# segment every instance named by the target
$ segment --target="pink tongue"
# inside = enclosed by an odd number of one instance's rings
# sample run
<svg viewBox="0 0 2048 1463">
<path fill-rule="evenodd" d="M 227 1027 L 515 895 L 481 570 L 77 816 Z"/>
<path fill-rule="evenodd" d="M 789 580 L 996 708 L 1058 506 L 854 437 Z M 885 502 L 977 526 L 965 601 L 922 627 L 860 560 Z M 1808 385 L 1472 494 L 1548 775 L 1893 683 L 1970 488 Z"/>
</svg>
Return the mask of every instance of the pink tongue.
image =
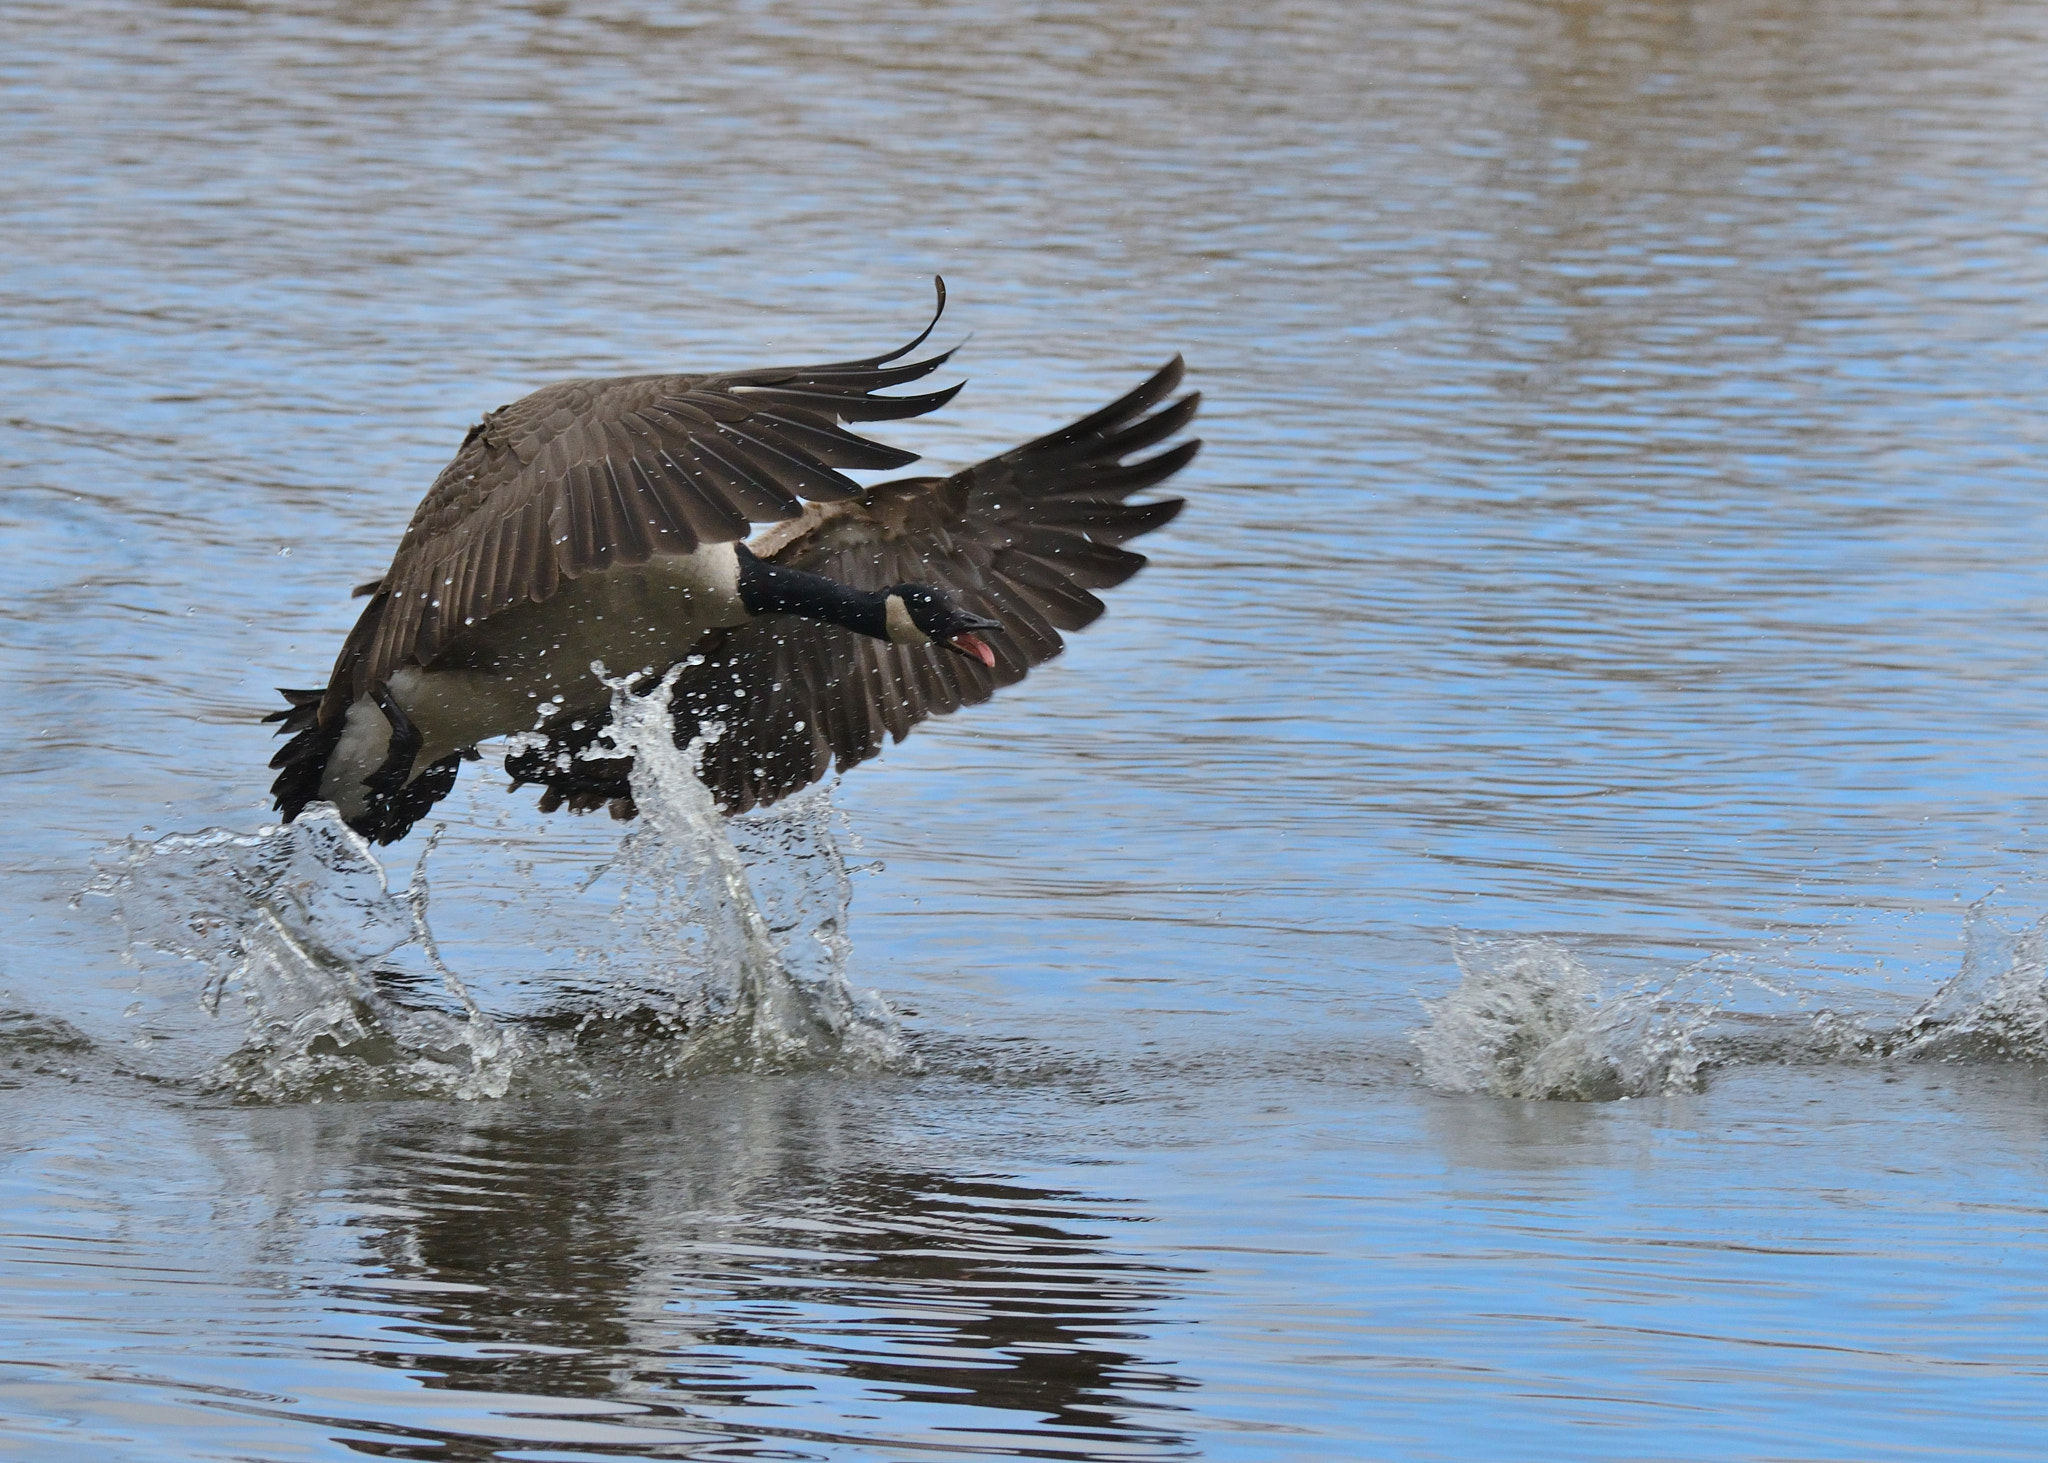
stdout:
<svg viewBox="0 0 2048 1463">
<path fill-rule="evenodd" d="M 962 633 L 951 638 L 949 645 L 973 656 L 989 669 L 994 669 L 996 662 L 992 649 L 983 641 L 972 633 Z"/>
</svg>

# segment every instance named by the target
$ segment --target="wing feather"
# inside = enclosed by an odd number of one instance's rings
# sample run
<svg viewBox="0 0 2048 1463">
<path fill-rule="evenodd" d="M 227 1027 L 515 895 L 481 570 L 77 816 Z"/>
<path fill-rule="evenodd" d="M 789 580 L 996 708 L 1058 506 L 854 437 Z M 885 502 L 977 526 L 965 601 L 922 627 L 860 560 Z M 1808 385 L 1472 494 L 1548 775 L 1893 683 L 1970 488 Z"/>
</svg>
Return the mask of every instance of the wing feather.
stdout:
<svg viewBox="0 0 2048 1463">
<path fill-rule="evenodd" d="M 843 435 L 833 423 L 800 409 L 789 407 L 758 413 L 747 425 L 748 434 L 788 456 L 815 463 L 834 452 L 837 440 Z M 870 443 L 858 450 L 838 450 L 839 466 L 860 469 L 893 469 L 917 460 L 914 454 L 878 443 Z"/>
<path fill-rule="evenodd" d="M 1182 512 L 1183 500 L 1173 499 L 1141 504 L 1106 502 L 1084 499 L 1055 499 L 1047 500 L 1037 514 L 1036 521 L 1047 528 L 1066 528 L 1083 532 L 1096 542 L 1118 544 L 1165 526 Z"/>
<path fill-rule="evenodd" d="M 674 546 L 684 541 L 696 541 L 686 516 L 678 515 L 679 503 L 670 501 L 676 490 L 660 466 L 651 466 L 636 456 L 626 464 L 633 480 L 636 512 L 644 520 L 648 531 L 657 546 L 656 552 L 675 552 Z"/>
<path fill-rule="evenodd" d="M 1082 534 L 1059 527 L 1027 525 L 1014 531 L 1005 552 L 1056 566 L 1060 574 L 1073 583 L 1088 590 L 1123 583 L 1147 562 L 1144 556 L 1111 544 L 1098 543 Z"/>
<path fill-rule="evenodd" d="M 560 523 L 564 552 L 558 556 L 566 577 L 579 577 L 597 568 L 601 544 L 597 523 L 597 487 L 588 462 L 572 452 L 572 460 L 563 475 L 564 491 L 561 499 Z"/>
<path fill-rule="evenodd" d="M 630 443 L 625 441 L 623 432 L 608 430 L 606 435 L 615 439 L 613 445 L 617 449 L 608 453 L 603 465 L 609 480 L 617 514 L 614 537 L 614 564 L 643 564 L 654 555 L 658 541 L 653 531 L 653 506 L 645 501 Z"/>
<path fill-rule="evenodd" d="M 778 521 L 800 512 L 799 497 L 776 482 L 759 478 L 744 457 L 714 435 L 691 442 L 687 464 L 708 513 L 709 505 L 726 499 L 736 504 L 753 521 Z"/>
<path fill-rule="evenodd" d="M 1070 631 L 1081 629 L 1101 616 L 1105 607 L 1095 595 L 1070 581 L 1059 568 L 1031 555 L 1005 550 L 996 557 L 997 572 L 1017 586 L 1056 629 Z"/>
<path fill-rule="evenodd" d="M 934 392 L 901 397 L 862 397 L 850 391 L 822 388 L 814 384 L 751 388 L 791 406 L 807 408 L 840 421 L 872 421 L 901 419 L 935 411 L 950 402 L 963 387 L 963 383 Z"/>
<path fill-rule="evenodd" d="M 723 807 L 732 812 L 775 801 L 837 768 L 845 772 L 929 718 L 983 702 L 1062 650 L 1063 635 L 1098 618 L 1104 606 L 1092 591 L 1124 582 L 1147 561 L 1120 545 L 1170 523 L 1184 505 L 1179 498 L 1132 504 L 1125 499 L 1181 470 L 1200 448 L 1193 440 L 1132 460 L 1187 427 L 1200 401 L 1191 393 L 1155 410 L 1178 386 L 1184 370 L 1178 357 L 1106 409 L 949 478 L 904 479 L 878 485 L 856 499 L 810 508 L 792 535 L 778 530 L 768 557 L 866 589 L 917 581 L 951 589 L 963 605 L 1002 624 L 983 636 L 997 659 L 994 669 L 941 648 L 894 646 L 822 623 L 775 615 L 713 636 L 699 649 L 705 660 L 678 679 L 673 700 L 679 741 L 689 739 L 709 719 L 724 722 L 724 735 L 705 751 L 702 774 Z"/>
<path fill-rule="evenodd" d="M 516 523 L 517 540 L 522 551 L 503 570 L 504 577 L 494 582 L 490 605 L 497 608 L 508 608 L 521 598 L 520 589 L 524 588 L 526 598 L 541 602 L 557 591 L 560 581 L 559 556 L 551 535 L 552 516 L 545 500 L 537 499 L 528 504 Z"/>
<path fill-rule="evenodd" d="M 637 412 L 607 424 L 608 458 L 637 536 L 646 541 L 638 563 L 659 553 L 675 552 L 677 544 L 689 531 L 686 523 L 677 523 L 670 510 L 660 481 L 668 472 L 661 464 L 659 447 Z"/>
<path fill-rule="evenodd" d="M 382 609 L 360 619 L 337 661 L 318 714 L 325 727 L 406 663 L 426 664 L 460 630 L 520 602 L 547 600 L 570 578 L 748 536 L 751 524 L 795 518 L 805 501 L 849 501 L 860 491 L 841 469 L 904 466 L 915 456 L 861 436 L 846 425 L 920 415 L 946 403 L 959 387 L 898 397 L 875 394 L 925 378 L 945 364 L 951 352 L 905 361 L 929 336 L 945 306 L 942 281 L 932 321 L 905 347 L 857 360 L 707 375 L 657 375 L 560 382 L 486 415 L 428 490 L 381 581 Z"/>
</svg>

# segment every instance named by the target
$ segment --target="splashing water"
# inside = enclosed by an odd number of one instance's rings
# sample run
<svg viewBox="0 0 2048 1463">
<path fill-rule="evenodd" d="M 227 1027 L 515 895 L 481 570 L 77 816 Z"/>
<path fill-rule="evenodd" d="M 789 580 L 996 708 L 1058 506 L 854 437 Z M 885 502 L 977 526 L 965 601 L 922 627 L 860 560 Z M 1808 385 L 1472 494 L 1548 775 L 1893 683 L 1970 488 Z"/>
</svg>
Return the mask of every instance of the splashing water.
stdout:
<svg viewBox="0 0 2048 1463">
<path fill-rule="evenodd" d="M 159 1009 L 132 1044 L 143 1052 L 168 1041 L 205 1050 L 211 1046 L 186 1018 L 195 1014 L 240 1030 L 240 1044 L 200 1079 L 206 1085 L 265 1100 L 358 1094 L 372 1072 L 372 1089 L 461 1097 L 496 1097 L 507 1091 L 519 1055 L 516 1035 L 480 1011 L 459 979 L 441 963 L 427 921 L 428 891 L 424 856 L 404 891 L 394 894 L 367 843 L 324 807 L 290 825 L 243 836 L 223 830 L 123 842 L 104 855 L 89 893 L 111 899 L 129 935 L 131 960 L 148 976 L 153 952 L 200 964 L 206 973 L 187 1010 Z M 453 1013 L 409 1002 L 394 993 L 378 968 L 407 946 L 428 965 L 458 1009 Z M 130 1015 L 146 1014 L 139 1000 Z"/>
<path fill-rule="evenodd" d="M 1461 941 L 1455 950 L 1461 982 L 1446 998 L 1423 1003 L 1430 1021 L 1412 1035 L 1427 1084 L 1444 1091 L 1529 1099 L 1602 1101 L 1700 1090 L 1712 1070 L 1772 1063 L 1801 1066 L 1841 1060 L 2048 1063 L 2048 915 L 2014 928 L 2001 921 L 1988 896 L 1970 907 L 1964 921 L 1965 955 L 1957 972 L 1916 1005 L 1887 1012 L 1846 1009 L 1823 991 L 1803 990 L 1729 957 L 1698 963 L 1669 978 L 1611 989 L 1574 953 L 1548 940 Z"/>
<path fill-rule="evenodd" d="M 1713 1018 L 1715 1006 L 1646 984 L 1603 998 L 1598 977 L 1567 950 L 1548 941 L 1529 939 L 1490 945 L 1462 941 L 1455 951 L 1463 979 L 1450 996 L 1425 1004 L 1431 1024 L 1411 1037 L 1421 1053 L 1424 1081 L 1442 1090 L 1522 1098 L 1593 1101 L 1697 1088 L 1704 1060 L 1696 1039 Z"/>
<path fill-rule="evenodd" d="M 750 1062 L 831 1059 L 885 1061 L 901 1055 L 894 1021 L 878 997 L 854 991 L 845 978 L 851 884 L 836 835 L 837 815 L 822 787 L 788 799 L 770 810 L 727 821 L 697 773 L 704 744 L 723 732 L 717 725 L 682 749 L 675 744 L 668 694 L 680 667 L 644 696 L 613 678 L 613 722 L 595 755 L 632 755 L 632 787 L 641 817 L 621 846 L 616 867 L 626 883 L 615 927 L 631 941 L 624 949 L 592 952 L 615 994 L 664 993 L 666 1004 L 652 1008 L 659 1020 L 697 1034 L 698 1051 Z"/>
<path fill-rule="evenodd" d="M 138 1062 L 253 1101 L 406 1095 L 480 1099 L 535 1088 L 594 1090 L 614 1066 L 674 1076 L 694 1066 L 829 1061 L 886 1062 L 902 1055 L 894 1019 L 877 996 L 855 992 L 845 980 L 850 877 L 838 843 L 838 816 L 822 788 L 745 819 L 725 820 L 695 773 L 703 743 L 675 747 L 666 682 L 642 696 L 610 679 L 615 705 L 609 744 L 593 754 L 634 756 L 633 789 L 641 819 L 589 881 L 616 874 L 623 889 L 593 948 L 587 913 L 546 909 L 551 894 L 538 890 L 523 924 L 575 928 L 584 944 L 570 953 L 574 978 L 539 1016 L 486 1011 L 443 959 L 428 918 L 428 863 L 442 834 L 435 831 L 404 889 L 394 891 L 372 848 L 327 806 L 251 835 L 219 830 L 124 841 L 105 852 L 87 894 L 108 899 L 126 930 L 140 998 L 130 1008 Z"/>
<path fill-rule="evenodd" d="M 1965 953 L 1958 972 L 1935 991 L 1890 1036 L 1885 1048 L 1909 1056 L 1954 1061 L 1981 1059 L 2036 1062 L 2048 1060 L 2048 915 L 2014 930 L 1999 922 L 1988 896 L 1972 905 L 1965 923 Z"/>
</svg>

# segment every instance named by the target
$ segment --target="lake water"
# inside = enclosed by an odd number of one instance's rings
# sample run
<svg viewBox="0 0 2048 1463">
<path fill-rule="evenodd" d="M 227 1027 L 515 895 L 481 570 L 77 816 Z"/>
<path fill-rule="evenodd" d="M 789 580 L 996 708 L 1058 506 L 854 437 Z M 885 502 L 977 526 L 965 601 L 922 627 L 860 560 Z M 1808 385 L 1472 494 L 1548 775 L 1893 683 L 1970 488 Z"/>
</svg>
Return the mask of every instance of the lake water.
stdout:
<svg viewBox="0 0 2048 1463">
<path fill-rule="evenodd" d="M 2048 534 L 2048 10 L 2015 0 L 1048 4 L 185 3 L 3 3 L 0 714 L 0 1454 L 18 1460 L 583 1459 L 2037 1459 L 2048 1445 L 2048 883 L 2043 880 Z M 422 490 L 479 413 L 560 376 L 850 357 L 907 339 L 943 272 L 966 394 L 893 439 L 956 466 L 1095 407 L 1180 350 L 1206 399 L 1187 512 L 1069 654 L 990 706 L 926 728 L 824 793 L 736 831 L 541 816 L 485 759 L 426 831 L 371 862 L 328 823 L 266 832 L 271 687 L 317 680 Z"/>
</svg>

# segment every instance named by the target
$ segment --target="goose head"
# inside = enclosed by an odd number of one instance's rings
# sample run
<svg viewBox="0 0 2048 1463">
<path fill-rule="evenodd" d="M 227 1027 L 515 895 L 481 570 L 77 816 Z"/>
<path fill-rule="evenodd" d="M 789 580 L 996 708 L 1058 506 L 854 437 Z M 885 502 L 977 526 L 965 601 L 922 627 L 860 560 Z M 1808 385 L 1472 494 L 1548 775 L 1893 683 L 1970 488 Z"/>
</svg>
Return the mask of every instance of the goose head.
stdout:
<svg viewBox="0 0 2048 1463">
<path fill-rule="evenodd" d="M 947 591 L 928 585 L 901 584 L 886 591 L 886 616 L 889 641 L 900 644 L 938 643 L 948 649 L 978 661 L 992 670 L 995 666 L 995 653 L 977 633 L 1002 629 L 1001 622 L 967 611 Z"/>
</svg>

